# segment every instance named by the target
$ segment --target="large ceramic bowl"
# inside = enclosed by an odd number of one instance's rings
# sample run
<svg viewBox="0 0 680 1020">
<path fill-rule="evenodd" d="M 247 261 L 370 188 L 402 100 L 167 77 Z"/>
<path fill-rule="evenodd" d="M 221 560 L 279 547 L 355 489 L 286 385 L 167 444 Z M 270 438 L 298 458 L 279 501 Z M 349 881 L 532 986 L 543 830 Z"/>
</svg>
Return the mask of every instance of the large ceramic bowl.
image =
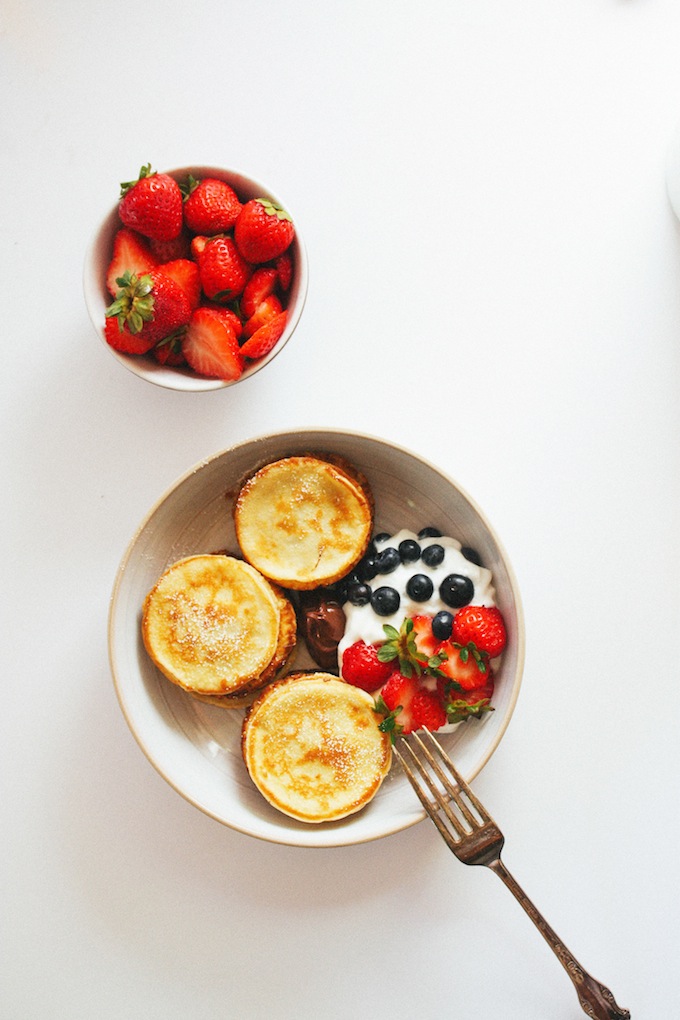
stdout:
<svg viewBox="0 0 680 1020">
<path fill-rule="evenodd" d="M 118 363 L 145 381 L 170 389 L 197 392 L 226 388 L 249 378 L 267 366 L 286 345 L 298 325 L 306 299 L 308 284 L 308 264 L 306 251 L 294 213 L 266 186 L 237 171 L 209 166 L 192 166 L 165 171 L 178 182 L 186 180 L 190 172 L 196 179 L 211 177 L 226 181 L 236 192 L 243 203 L 253 198 L 267 198 L 290 213 L 296 228 L 296 234 L 291 247 L 294 265 L 294 274 L 288 295 L 286 328 L 276 345 L 270 353 L 249 365 L 238 380 L 228 382 L 200 376 L 188 368 L 177 368 L 160 365 L 148 356 L 135 356 L 116 351 L 106 341 L 104 332 L 105 312 L 112 300 L 105 284 L 106 270 L 111 259 L 114 234 L 121 226 L 117 204 L 108 211 L 97 229 L 86 254 L 83 276 L 85 302 L 94 328 L 107 350 Z"/>
<path fill-rule="evenodd" d="M 373 801 L 362 811 L 336 823 L 313 825 L 298 822 L 276 811 L 260 796 L 246 772 L 240 753 L 241 711 L 216 708 L 201 703 L 167 681 L 147 658 L 140 636 L 141 608 L 145 596 L 167 565 L 188 554 L 237 549 L 232 519 L 232 503 L 242 479 L 265 463 L 284 456 L 310 452 L 331 452 L 348 459 L 368 477 L 376 502 L 376 531 L 395 532 L 404 526 L 416 531 L 429 524 L 475 548 L 493 573 L 497 601 L 507 624 L 509 640 L 497 678 L 493 712 L 478 720 L 469 720 L 442 738 L 467 780 L 478 774 L 498 746 L 513 713 L 520 686 L 524 655 L 524 631 L 520 596 L 511 566 L 493 527 L 469 496 L 445 473 L 413 453 L 378 438 L 340 431 L 312 429 L 266 435 L 234 446 L 192 467 L 154 506 L 140 526 L 122 560 L 113 591 L 109 624 L 110 660 L 119 701 L 130 728 L 147 757 L 165 779 L 190 802 L 220 822 L 243 833 L 278 843 L 311 847 L 346 845 L 372 840 L 406 828 L 425 817 L 421 805 L 396 764 Z M 301 666 L 309 665 L 301 649 Z"/>
</svg>

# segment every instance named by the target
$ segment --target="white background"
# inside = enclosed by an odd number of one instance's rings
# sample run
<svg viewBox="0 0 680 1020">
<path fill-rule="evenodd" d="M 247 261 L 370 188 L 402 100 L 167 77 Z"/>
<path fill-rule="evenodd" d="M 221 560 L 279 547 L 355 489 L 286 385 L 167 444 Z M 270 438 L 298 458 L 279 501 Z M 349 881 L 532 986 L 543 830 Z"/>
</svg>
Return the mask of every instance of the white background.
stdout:
<svg viewBox="0 0 680 1020">
<path fill-rule="evenodd" d="M 0 13 L 3 547 L 1 1014 L 3 1020 L 419 1018 L 567 1020 L 581 1015 L 572 985 L 521 909 L 490 872 L 459 865 L 428 822 L 374 843 L 349 848 L 303 849 L 260 842 L 220 826 L 179 797 L 150 766 L 125 725 L 111 682 L 105 641 L 108 601 L 118 563 L 141 518 L 173 481 L 205 456 L 265 431 L 308 426 L 347 427 L 393 440 L 433 460 L 475 497 L 500 535 L 518 576 L 526 614 L 527 658 L 523 685 L 511 728 L 475 786 L 506 832 L 505 862 L 578 958 L 640 1020 L 678 1016 L 678 768 L 680 232 L 665 191 L 665 156 L 680 115 L 680 6 L 673 0 L 445 0 L 266 3 L 157 0 L 131 4 L 5 0 Z M 160 390 L 119 367 L 99 342 L 87 317 L 80 285 L 84 252 L 99 219 L 117 198 L 118 186 L 148 160 L 158 169 L 200 163 L 242 168 L 287 200 L 311 258 L 309 300 L 294 339 L 267 370 L 234 389 L 195 395 Z"/>
</svg>

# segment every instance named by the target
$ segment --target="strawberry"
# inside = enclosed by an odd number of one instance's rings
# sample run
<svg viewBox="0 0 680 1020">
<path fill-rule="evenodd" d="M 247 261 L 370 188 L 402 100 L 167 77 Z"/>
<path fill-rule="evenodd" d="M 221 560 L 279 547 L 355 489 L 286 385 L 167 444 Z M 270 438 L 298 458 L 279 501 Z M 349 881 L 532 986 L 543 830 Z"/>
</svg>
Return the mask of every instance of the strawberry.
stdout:
<svg viewBox="0 0 680 1020">
<path fill-rule="evenodd" d="M 180 259 L 186 259 L 191 257 L 191 235 L 184 228 L 177 237 L 167 241 L 163 241 L 152 238 L 148 240 L 149 246 L 152 252 L 160 264 Z"/>
<path fill-rule="evenodd" d="M 191 245 L 192 253 L 198 264 L 203 291 L 209 299 L 225 303 L 232 300 L 240 295 L 252 272 L 251 268 L 242 256 L 231 237 L 220 235 L 211 238 L 200 235 L 194 238 Z"/>
<path fill-rule="evenodd" d="M 105 318 L 105 338 L 107 343 L 116 350 L 122 353 L 141 355 L 148 353 L 153 347 L 154 341 L 150 341 L 143 335 L 139 333 L 131 333 L 126 323 L 120 323 L 115 317 Z"/>
<path fill-rule="evenodd" d="M 189 259 L 178 259 L 162 264 L 158 267 L 159 271 L 173 279 L 184 292 L 192 310 L 199 306 L 201 298 L 201 286 L 199 270 L 195 262 Z"/>
<path fill-rule="evenodd" d="M 382 686 L 389 678 L 394 670 L 392 664 L 381 662 L 378 655 L 376 646 L 358 640 L 346 648 L 342 656 L 341 675 L 345 681 L 368 692 L 373 692 Z"/>
<path fill-rule="evenodd" d="M 494 658 L 502 653 L 506 644 L 506 630 L 502 615 L 498 609 L 494 607 L 468 605 L 459 610 L 454 616 L 453 629 L 453 640 L 462 646 L 474 643 L 478 650 L 487 654 L 490 658 Z"/>
<path fill-rule="evenodd" d="M 208 303 L 203 302 L 203 306 L 220 310 L 223 321 L 228 322 L 233 328 L 237 340 L 241 339 L 243 331 L 243 323 L 239 317 L 233 309 L 216 304 Z"/>
<path fill-rule="evenodd" d="M 279 285 L 284 292 L 287 292 L 292 281 L 293 269 L 293 257 L 290 248 L 277 258 L 275 262 L 275 267 L 277 272 Z"/>
<path fill-rule="evenodd" d="M 272 267 L 257 267 L 245 286 L 241 298 L 240 304 L 241 312 L 245 319 L 249 318 L 255 313 L 262 302 L 274 293 L 278 280 L 278 271 Z"/>
<path fill-rule="evenodd" d="M 413 625 L 413 631 L 417 652 L 428 660 L 437 653 L 438 648 L 441 642 L 435 637 L 432 631 L 432 617 L 424 615 L 417 615 L 412 617 Z"/>
<path fill-rule="evenodd" d="M 462 648 L 451 641 L 441 643 L 438 649 L 438 656 L 443 657 L 438 666 L 438 671 L 454 682 L 463 690 L 473 690 L 484 686 L 490 675 L 490 669 L 487 655 L 479 652 L 474 645 L 467 645 Z"/>
<path fill-rule="evenodd" d="M 110 294 L 115 297 L 120 286 L 117 281 L 127 272 L 140 276 L 156 267 L 158 261 L 152 252 L 147 240 L 131 229 L 124 227 L 116 232 L 113 243 L 113 254 L 106 273 L 106 285 Z"/>
<path fill-rule="evenodd" d="M 448 722 L 456 723 L 470 717 L 479 717 L 494 710 L 490 702 L 494 692 L 494 679 L 490 677 L 483 686 L 473 690 L 458 690 L 456 686 L 444 678 L 439 678 L 437 682 L 439 695 L 447 713 Z"/>
<path fill-rule="evenodd" d="M 172 240 L 179 235 L 183 224 L 182 196 L 178 183 L 167 174 L 153 172 L 149 163 L 141 168 L 138 180 L 121 183 L 121 196 L 119 204 L 119 216 L 124 225 L 136 230 L 146 237 L 162 241 Z"/>
<path fill-rule="evenodd" d="M 183 335 L 179 334 L 174 334 L 169 337 L 161 341 L 153 347 L 151 352 L 154 358 L 158 363 L 172 367 L 177 367 L 185 364 L 186 362 L 183 351 Z"/>
<path fill-rule="evenodd" d="M 106 310 L 106 318 L 118 321 L 120 331 L 136 335 L 148 345 L 147 349 L 188 323 L 191 313 L 189 303 L 183 291 L 174 280 L 156 269 L 139 277 L 135 274 L 126 273 L 120 278 L 121 286 L 114 301 Z"/>
<path fill-rule="evenodd" d="M 201 375 L 218 378 L 224 381 L 232 381 L 238 379 L 243 371 L 243 357 L 239 349 L 238 342 L 228 315 L 224 314 L 227 310 L 216 308 L 200 307 L 192 313 L 182 345 L 183 354 L 191 368 Z"/>
<path fill-rule="evenodd" d="M 412 717 L 411 724 L 414 729 L 426 728 L 432 732 L 438 730 L 449 721 L 445 708 L 436 692 L 423 688 L 414 695 L 410 708 Z"/>
<path fill-rule="evenodd" d="M 243 206 L 233 190 L 226 182 L 208 177 L 198 181 L 190 175 L 184 189 L 186 196 L 184 200 L 184 219 L 187 226 L 193 233 L 201 235 L 213 235 L 231 230 Z"/>
<path fill-rule="evenodd" d="M 262 301 L 261 301 L 256 310 L 245 322 L 243 328 L 243 334 L 247 339 L 251 336 L 262 326 L 282 312 L 282 307 L 281 302 L 276 294 L 271 294 Z"/>
<path fill-rule="evenodd" d="M 291 217 L 283 210 L 266 198 L 249 200 L 243 207 L 235 223 L 234 236 L 236 243 L 244 258 L 251 263 L 261 263 L 277 258 L 289 247 L 295 234 L 295 230 Z"/>
<path fill-rule="evenodd" d="M 420 688 L 417 678 L 407 677 L 398 672 L 394 672 L 381 690 L 380 695 L 376 702 L 376 708 L 386 716 L 384 722 L 380 724 L 380 728 L 387 732 L 396 733 L 410 733 L 415 728 L 411 710 L 412 703 Z"/>
<path fill-rule="evenodd" d="M 282 336 L 286 325 L 287 313 L 284 311 L 269 320 L 257 330 L 246 341 L 241 348 L 241 353 L 246 357 L 253 359 L 261 358 L 270 352 Z"/>
</svg>

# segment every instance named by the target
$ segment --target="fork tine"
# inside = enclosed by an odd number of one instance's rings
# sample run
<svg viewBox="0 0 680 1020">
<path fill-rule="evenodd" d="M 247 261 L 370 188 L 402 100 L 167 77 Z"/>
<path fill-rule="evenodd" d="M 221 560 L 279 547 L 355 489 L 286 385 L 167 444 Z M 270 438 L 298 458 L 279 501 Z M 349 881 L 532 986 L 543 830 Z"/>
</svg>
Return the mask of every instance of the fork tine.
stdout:
<svg viewBox="0 0 680 1020">
<path fill-rule="evenodd" d="M 400 738 L 400 742 L 407 751 L 424 783 L 426 783 L 431 792 L 433 799 L 428 796 L 421 781 L 416 775 L 397 746 L 393 745 L 393 752 L 399 761 L 412 787 L 429 817 L 434 823 L 450 850 L 455 853 L 456 849 L 464 834 L 457 819 L 453 816 L 445 800 L 433 782 L 426 770 L 404 738 Z M 445 812 L 455 832 L 450 832 L 439 813 L 439 809 Z"/>
<path fill-rule="evenodd" d="M 436 759 L 417 731 L 413 733 L 413 737 L 420 747 L 426 759 L 467 822 L 473 829 L 492 820 L 489 815 L 460 775 L 449 756 L 438 741 L 427 728 L 423 728 L 423 733 L 427 735 L 430 744 L 434 749 L 438 757 Z M 444 773 L 441 764 L 442 761 L 455 781 L 455 787 L 451 782 L 451 778 Z M 477 818 L 470 810 L 467 801 L 471 803 L 477 813 Z"/>
</svg>

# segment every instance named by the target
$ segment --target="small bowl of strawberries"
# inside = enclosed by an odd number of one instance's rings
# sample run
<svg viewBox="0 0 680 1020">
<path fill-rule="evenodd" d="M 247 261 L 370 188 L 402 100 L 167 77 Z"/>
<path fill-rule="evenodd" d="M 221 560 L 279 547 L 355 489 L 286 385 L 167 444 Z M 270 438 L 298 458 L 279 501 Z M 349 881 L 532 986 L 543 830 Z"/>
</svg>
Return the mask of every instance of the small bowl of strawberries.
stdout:
<svg viewBox="0 0 680 1020">
<path fill-rule="evenodd" d="M 159 173 L 146 164 L 135 179 L 121 184 L 119 200 L 97 231 L 86 257 L 84 272 L 85 301 L 95 329 L 110 353 L 129 370 L 147 381 L 174 390 L 201 391 L 229 387 L 261 370 L 283 349 L 298 324 L 306 300 L 308 273 L 306 252 L 295 222 L 280 200 L 266 187 L 236 171 L 206 166 L 186 167 Z"/>
</svg>

